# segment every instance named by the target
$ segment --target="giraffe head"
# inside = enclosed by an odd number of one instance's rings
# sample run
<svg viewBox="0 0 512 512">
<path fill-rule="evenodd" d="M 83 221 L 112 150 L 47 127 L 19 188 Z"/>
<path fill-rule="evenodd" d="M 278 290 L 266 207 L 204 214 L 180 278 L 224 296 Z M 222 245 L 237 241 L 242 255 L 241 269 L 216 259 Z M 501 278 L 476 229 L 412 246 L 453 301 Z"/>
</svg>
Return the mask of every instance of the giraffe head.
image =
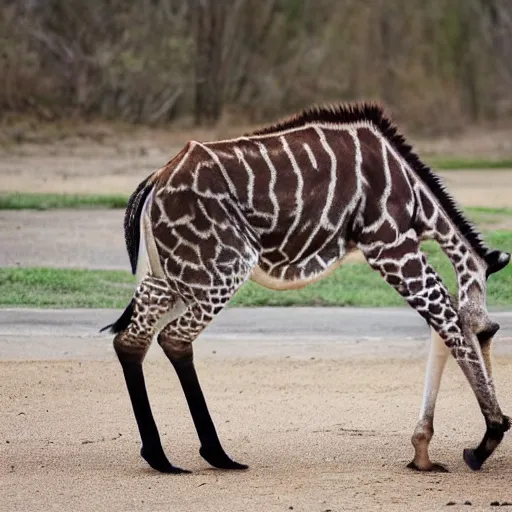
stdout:
<svg viewBox="0 0 512 512">
<path fill-rule="evenodd" d="M 492 339 L 500 327 L 498 323 L 492 320 L 489 315 L 486 304 L 486 281 L 490 275 L 499 271 L 506 267 L 510 261 L 511 254 L 498 250 L 489 250 L 484 259 L 484 268 L 479 268 L 476 273 L 486 273 L 481 279 L 475 280 L 462 290 L 459 287 L 459 296 L 457 300 L 457 307 L 462 324 L 467 332 L 477 337 L 479 342 L 483 344 Z M 460 283 L 465 283 L 463 278 Z M 471 263 L 468 267 L 472 268 Z"/>
<path fill-rule="evenodd" d="M 453 307 L 459 314 L 462 324 L 467 328 L 469 328 L 469 332 L 475 335 L 481 345 L 485 345 L 490 342 L 500 328 L 499 324 L 489 318 L 486 309 L 471 301 L 460 307 L 459 297 L 456 295 L 450 294 L 450 301 Z"/>
</svg>

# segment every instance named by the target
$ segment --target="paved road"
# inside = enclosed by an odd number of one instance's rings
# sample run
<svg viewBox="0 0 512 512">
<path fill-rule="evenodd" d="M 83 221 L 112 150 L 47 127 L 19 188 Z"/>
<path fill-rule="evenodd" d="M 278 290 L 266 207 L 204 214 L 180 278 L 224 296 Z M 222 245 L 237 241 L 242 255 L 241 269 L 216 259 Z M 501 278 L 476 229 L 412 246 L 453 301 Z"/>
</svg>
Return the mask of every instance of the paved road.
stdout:
<svg viewBox="0 0 512 512">
<path fill-rule="evenodd" d="M 246 309 L 235 308 L 223 311 L 196 343 L 197 354 L 217 354 L 221 357 L 247 357 L 270 356 L 307 358 L 314 357 L 425 357 L 428 346 L 429 332 L 425 323 L 414 311 L 403 308 L 392 309 L 326 308 L 268 308 Z M 120 311 L 114 310 L 58 310 L 6 309 L 0 311 L 0 359 L 108 359 L 114 356 L 111 342 L 112 336 L 98 333 L 98 329 L 116 319 Z M 498 353 L 512 354 L 512 312 L 496 311 L 492 315 L 501 325 L 496 345 Z M 152 357 L 159 352 L 154 345 L 149 353 Z"/>
<path fill-rule="evenodd" d="M 129 261 L 125 247 L 123 227 L 124 210 L 92 210 L 0 211 L 0 266 L 40 266 L 130 270 Z"/>
</svg>

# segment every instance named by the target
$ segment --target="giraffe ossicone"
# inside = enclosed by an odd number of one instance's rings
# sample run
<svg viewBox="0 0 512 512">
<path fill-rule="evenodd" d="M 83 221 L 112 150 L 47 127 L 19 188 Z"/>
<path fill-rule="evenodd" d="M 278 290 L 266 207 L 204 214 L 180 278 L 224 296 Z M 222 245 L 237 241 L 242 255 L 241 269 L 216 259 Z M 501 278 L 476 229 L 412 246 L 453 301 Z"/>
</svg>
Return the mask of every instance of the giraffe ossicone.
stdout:
<svg viewBox="0 0 512 512">
<path fill-rule="evenodd" d="M 143 456 L 155 470 L 179 472 L 165 457 L 145 388 L 141 364 L 154 335 L 178 373 L 201 443 L 201 454 L 214 467 L 241 469 L 247 467 L 233 461 L 223 450 L 207 408 L 194 368 L 192 342 L 249 278 L 271 289 L 290 289 L 308 285 L 333 271 L 349 252 L 360 249 L 370 265 L 431 325 L 432 338 L 420 418 L 412 439 L 416 454 L 410 466 L 423 471 L 441 469 L 429 459 L 428 446 L 433 434 L 434 408 L 444 367 L 449 352 L 455 357 L 475 393 L 488 428 L 478 448 L 464 451 L 464 458 L 472 469 L 479 469 L 498 445 L 510 423 L 498 404 L 491 372 L 490 344 L 499 326 L 489 318 L 486 305 L 486 279 L 509 264 L 510 254 L 489 248 L 444 187 L 439 177 L 423 164 L 380 107 L 371 103 L 310 108 L 295 116 L 251 134 L 229 140 L 189 143 L 166 165 L 145 179 L 131 196 L 125 215 L 125 236 L 132 269 L 139 277 L 139 286 L 123 315 L 110 327 L 115 334 L 114 345 L 123 370 L 142 441 Z M 458 296 L 453 300 L 419 245 L 424 239 L 435 239 L 453 264 L 457 276 Z"/>
</svg>

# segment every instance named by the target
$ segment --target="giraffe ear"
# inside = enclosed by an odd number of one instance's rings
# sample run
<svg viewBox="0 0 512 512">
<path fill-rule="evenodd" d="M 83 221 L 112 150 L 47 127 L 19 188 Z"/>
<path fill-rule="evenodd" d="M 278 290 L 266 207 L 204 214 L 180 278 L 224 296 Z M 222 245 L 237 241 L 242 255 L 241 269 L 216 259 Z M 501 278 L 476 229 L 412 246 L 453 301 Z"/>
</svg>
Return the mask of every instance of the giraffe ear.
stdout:
<svg viewBox="0 0 512 512">
<path fill-rule="evenodd" d="M 511 253 L 504 252 L 497 250 L 490 250 L 485 259 L 488 265 L 487 272 L 487 277 L 491 274 L 499 271 L 503 269 L 510 261 L 511 257 Z"/>
</svg>

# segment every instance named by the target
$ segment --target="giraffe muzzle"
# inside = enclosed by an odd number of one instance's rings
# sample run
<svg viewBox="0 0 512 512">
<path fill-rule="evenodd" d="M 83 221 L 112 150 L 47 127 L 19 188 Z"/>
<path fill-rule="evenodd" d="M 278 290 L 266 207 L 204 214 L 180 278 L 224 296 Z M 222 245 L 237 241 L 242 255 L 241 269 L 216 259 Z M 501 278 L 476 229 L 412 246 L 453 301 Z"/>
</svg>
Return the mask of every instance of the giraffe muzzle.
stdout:
<svg viewBox="0 0 512 512">
<path fill-rule="evenodd" d="M 486 327 L 481 331 L 477 333 L 477 336 L 478 340 L 481 344 L 487 342 L 493 338 L 500 328 L 500 326 L 497 322 L 491 321 L 490 321 Z"/>
</svg>

